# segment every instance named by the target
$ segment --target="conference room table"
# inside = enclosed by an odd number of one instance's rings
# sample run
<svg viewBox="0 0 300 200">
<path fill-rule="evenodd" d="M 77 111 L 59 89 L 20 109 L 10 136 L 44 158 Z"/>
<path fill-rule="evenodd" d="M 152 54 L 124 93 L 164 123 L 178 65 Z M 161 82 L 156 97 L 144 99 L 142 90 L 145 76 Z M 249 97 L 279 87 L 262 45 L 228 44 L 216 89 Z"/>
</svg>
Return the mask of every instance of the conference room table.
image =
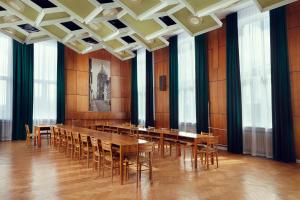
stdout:
<svg viewBox="0 0 300 200">
<path fill-rule="evenodd" d="M 118 147 L 119 148 L 120 158 L 119 163 L 120 161 L 120 181 L 122 185 L 124 182 L 124 168 L 123 164 L 124 160 L 124 156 L 129 153 L 137 153 L 137 145 L 140 144 L 144 144 L 148 142 L 148 141 L 140 139 L 127 135 L 121 135 L 119 134 L 100 131 L 90 129 L 86 128 L 78 127 L 67 125 L 55 125 L 56 127 L 69 131 L 87 135 L 87 136 L 95 138 L 109 142 L 113 145 Z"/>
<path fill-rule="evenodd" d="M 87 127 L 98 130 L 103 131 L 110 131 L 116 133 L 121 134 L 125 132 L 132 134 L 140 132 L 145 132 L 152 135 L 157 136 L 159 136 L 159 142 L 160 148 L 161 150 L 160 155 L 163 159 L 164 155 L 164 147 L 165 139 L 170 138 L 174 138 L 178 141 L 185 142 L 190 142 L 192 145 L 193 150 L 192 151 L 194 155 L 194 167 L 197 168 L 197 146 L 200 144 L 206 143 L 209 138 L 211 137 L 215 137 L 217 136 L 209 135 L 205 135 L 189 132 L 180 131 L 176 132 L 175 131 L 171 131 L 168 129 L 151 129 L 138 127 L 134 127 L 125 125 L 112 124 L 108 124 L 98 123 L 100 124 L 96 124 L 88 125 Z M 180 154 L 179 153 L 180 151 L 176 153 Z"/>
<path fill-rule="evenodd" d="M 35 125 L 34 128 L 34 136 L 35 134 L 34 141 L 34 145 L 38 145 L 36 146 L 41 147 L 41 131 L 50 131 L 50 129 L 51 125 L 44 124 L 44 125 L 42 124 L 40 125 Z"/>
</svg>

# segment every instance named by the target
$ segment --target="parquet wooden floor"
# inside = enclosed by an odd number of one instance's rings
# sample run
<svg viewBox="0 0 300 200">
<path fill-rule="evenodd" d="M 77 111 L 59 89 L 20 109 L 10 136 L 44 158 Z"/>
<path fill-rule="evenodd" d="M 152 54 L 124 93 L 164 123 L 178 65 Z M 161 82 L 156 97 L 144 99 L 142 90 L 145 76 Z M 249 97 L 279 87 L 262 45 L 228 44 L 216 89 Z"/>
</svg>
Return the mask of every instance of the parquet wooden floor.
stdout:
<svg viewBox="0 0 300 200">
<path fill-rule="evenodd" d="M 280 163 L 275 161 L 247 156 L 233 155 L 228 153 L 222 152 L 220 158 L 220 167 L 216 169 L 205 170 L 201 168 L 194 170 L 191 166 L 189 155 L 184 162 L 182 157 L 178 158 L 172 157 L 154 160 L 154 184 L 150 185 L 148 178 L 148 174 L 144 173 L 140 187 L 136 189 L 135 180 L 135 174 L 131 175 L 130 180 L 123 185 L 119 184 L 119 177 L 115 177 L 114 182 L 112 184 L 109 171 L 105 174 L 105 178 L 98 176 L 91 168 L 87 169 L 83 162 L 73 161 L 62 153 L 47 147 L 47 141 L 43 140 L 41 150 L 32 146 L 26 146 L 24 142 L 0 142 L 0 200 L 13 199 L 13 200 L 26 199 L 98 199 L 102 199 L 106 200 L 115 199 L 129 200 L 138 199 L 166 200 L 170 199 L 174 200 L 178 199 L 199 200 L 217 200 L 221 199 L 228 200 L 275 200 L 279 199 L 286 200 L 300 200 L 300 165 Z"/>
</svg>

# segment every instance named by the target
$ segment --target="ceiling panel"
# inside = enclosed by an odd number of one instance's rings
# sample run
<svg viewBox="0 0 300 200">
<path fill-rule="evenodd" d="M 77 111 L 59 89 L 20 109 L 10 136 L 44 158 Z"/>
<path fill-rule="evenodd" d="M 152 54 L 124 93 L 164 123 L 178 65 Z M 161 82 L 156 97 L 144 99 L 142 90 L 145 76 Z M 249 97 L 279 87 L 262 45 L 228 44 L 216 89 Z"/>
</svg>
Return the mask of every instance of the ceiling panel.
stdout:
<svg viewBox="0 0 300 200">
<path fill-rule="evenodd" d="M 238 4 L 250 3 L 258 6 L 261 11 L 269 10 L 292 2 L 296 0 L 0 0 L 0 31 L 22 43 L 32 43 L 47 40 L 53 38 L 63 43 L 70 48 L 79 53 L 85 53 L 104 48 L 122 60 L 132 58 L 134 55 L 133 51 L 143 47 L 150 51 L 152 51 L 169 45 L 167 39 L 171 36 L 179 33 L 185 31 L 193 36 L 207 32 L 222 26 L 221 20 L 216 17 L 225 9 L 229 9 Z"/>
</svg>

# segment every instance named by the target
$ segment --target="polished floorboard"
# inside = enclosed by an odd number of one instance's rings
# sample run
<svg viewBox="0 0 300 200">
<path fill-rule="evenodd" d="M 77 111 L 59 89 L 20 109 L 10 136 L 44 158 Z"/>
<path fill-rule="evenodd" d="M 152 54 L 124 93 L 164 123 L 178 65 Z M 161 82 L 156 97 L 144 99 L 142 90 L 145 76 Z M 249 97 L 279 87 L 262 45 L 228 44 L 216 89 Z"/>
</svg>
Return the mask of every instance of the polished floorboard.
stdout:
<svg viewBox="0 0 300 200">
<path fill-rule="evenodd" d="M 163 159 L 159 158 L 155 158 L 153 175 L 154 181 L 153 186 L 149 183 L 147 171 L 143 173 L 142 179 L 140 187 L 136 188 L 134 171 L 132 171 L 129 181 L 125 182 L 125 186 L 120 184 L 118 175 L 114 177 L 114 181 L 112 184 L 109 170 L 105 173 L 105 177 L 98 177 L 96 172 L 93 172 L 91 168 L 87 169 L 85 163 L 72 160 L 56 150 L 48 147 L 46 138 L 42 140 L 42 149 L 26 145 L 25 142 L 0 142 L 0 200 L 13 199 L 13 200 L 26 199 L 102 199 L 106 200 L 115 199 L 131 200 L 136 199 L 174 200 L 178 199 L 197 200 L 217 200 L 221 199 L 242 200 L 275 200 L 279 199 L 286 200 L 300 200 L 300 165 L 296 164 L 287 164 L 265 159 L 248 156 L 233 155 L 225 152 L 221 152 L 218 170 L 213 167 L 207 171 L 201 167 L 196 170 L 192 168 L 189 155 L 184 162 L 183 158 L 167 157 Z"/>
</svg>

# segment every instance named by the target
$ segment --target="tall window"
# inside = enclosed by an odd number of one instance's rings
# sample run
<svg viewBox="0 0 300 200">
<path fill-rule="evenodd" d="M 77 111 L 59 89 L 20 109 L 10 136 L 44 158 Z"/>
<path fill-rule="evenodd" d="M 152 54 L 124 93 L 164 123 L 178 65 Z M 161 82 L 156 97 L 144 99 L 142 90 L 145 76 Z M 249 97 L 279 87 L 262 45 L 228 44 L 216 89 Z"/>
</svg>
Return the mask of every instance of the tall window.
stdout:
<svg viewBox="0 0 300 200">
<path fill-rule="evenodd" d="M 146 50 L 144 49 L 139 49 L 137 52 L 137 70 L 138 88 L 138 114 L 139 124 L 144 125 L 145 125 L 146 109 Z"/>
<path fill-rule="evenodd" d="M 51 124 L 56 123 L 57 102 L 56 98 L 57 84 L 57 41 L 47 41 L 36 43 L 34 45 L 34 88 L 33 111 L 33 124 Z"/>
<path fill-rule="evenodd" d="M 0 141 L 3 140 L 11 140 L 12 136 L 12 106 L 13 98 L 12 100 L 13 94 L 13 77 L 12 79 L 13 71 L 13 57 L 12 59 L 13 52 L 12 48 L 13 44 L 12 39 L 0 33 Z"/>
<path fill-rule="evenodd" d="M 268 12 L 262 13 L 255 7 L 249 7 L 238 12 L 239 45 L 240 61 L 241 88 L 242 96 L 242 112 L 244 135 L 244 153 L 269 157 L 272 156 L 272 137 L 271 133 L 272 123 L 271 92 L 271 75 L 270 52 L 270 29 L 269 14 Z"/>
<path fill-rule="evenodd" d="M 178 82 L 179 90 L 178 94 L 179 106 L 179 129 L 185 131 L 196 132 L 196 104 L 195 95 L 196 91 L 195 86 L 195 45 L 194 38 L 185 33 L 178 35 Z"/>
</svg>

